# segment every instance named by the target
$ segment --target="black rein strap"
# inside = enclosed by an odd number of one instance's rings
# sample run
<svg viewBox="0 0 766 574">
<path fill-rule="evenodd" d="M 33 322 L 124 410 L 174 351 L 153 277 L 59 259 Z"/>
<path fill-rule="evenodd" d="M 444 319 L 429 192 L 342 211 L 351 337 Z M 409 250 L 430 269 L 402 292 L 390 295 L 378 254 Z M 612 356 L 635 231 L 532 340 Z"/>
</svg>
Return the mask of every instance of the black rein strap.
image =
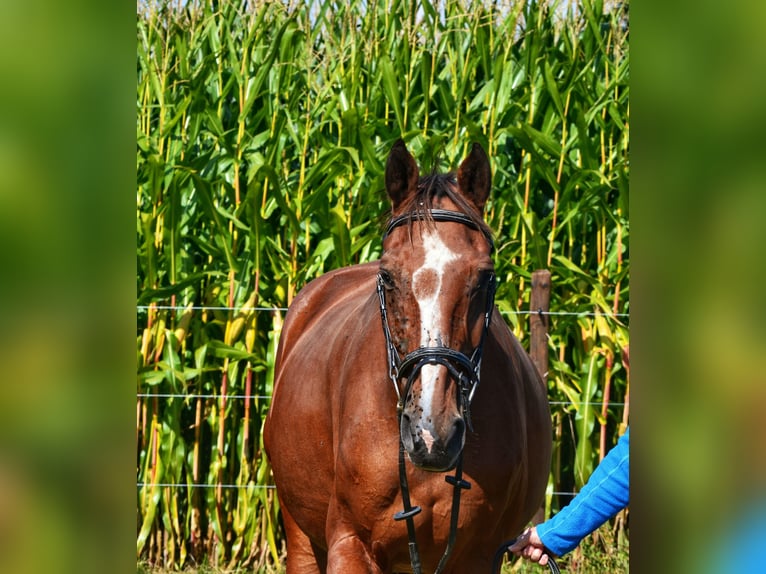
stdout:
<svg viewBox="0 0 766 574">
<path fill-rule="evenodd" d="M 509 556 L 512 554 L 508 549 L 508 547 L 514 544 L 518 539 L 514 539 L 503 543 L 499 548 L 496 553 L 493 560 L 492 571 L 491 569 L 492 574 L 500 574 L 503 559 L 507 552 Z M 560 574 L 560 570 L 557 564 L 551 555 L 548 553 L 548 560 L 547 564 L 552 574 Z"/>
</svg>

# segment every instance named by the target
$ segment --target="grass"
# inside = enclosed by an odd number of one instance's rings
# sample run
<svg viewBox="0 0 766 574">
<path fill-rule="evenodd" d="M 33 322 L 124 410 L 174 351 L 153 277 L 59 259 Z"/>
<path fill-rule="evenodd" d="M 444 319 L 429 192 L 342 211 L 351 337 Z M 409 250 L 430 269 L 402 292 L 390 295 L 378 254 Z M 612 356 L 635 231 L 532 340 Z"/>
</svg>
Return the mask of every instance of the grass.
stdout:
<svg viewBox="0 0 766 574">
<path fill-rule="evenodd" d="M 625 538 L 618 541 L 617 530 L 612 523 L 607 523 L 585 538 L 577 548 L 566 556 L 559 558 L 557 562 L 562 572 L 572 574 L 627 574 L 629 570 L 629 541 Z M 154 567 L 144 562 L 138 562 L 137 574 L 168 574 L 180 572 L 186 574 L 284 574 L 285 570 L 282 566 L 267 566 L 259 568 L 237 568 L 230 570 L 221 569 L 206 565 L 195 568 L 191 567 L 176 570 Z M 516 559 L 510 561 L 506 559 L 501 570 L 502 574 L 538 574 L 549 570 L 526 560 Z"/>
</svg>

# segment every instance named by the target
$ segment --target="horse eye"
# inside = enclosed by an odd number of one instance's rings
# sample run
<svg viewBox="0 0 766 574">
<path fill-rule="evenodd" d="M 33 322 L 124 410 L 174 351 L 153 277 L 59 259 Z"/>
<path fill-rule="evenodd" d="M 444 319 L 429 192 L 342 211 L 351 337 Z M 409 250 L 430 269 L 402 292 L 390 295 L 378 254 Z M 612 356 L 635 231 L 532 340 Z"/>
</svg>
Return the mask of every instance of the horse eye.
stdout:
<svg viewBox="0 0 766 574">
<path fill-rule="evenodd" d="M 493 271 L 484 271 L 480 273 L 479 279 L 476 285 L 475 290 L 476 292 L 483 291 L 490 289 L 494 286 L 495 280 L 495 275 Z"/>
<path fill-rule="evenodd" d="M 394 288 L 394 283 L 390 273 L 385 270 L 380 269 L 379 273 L 379 277 L 382 282 L 384 287 L 389 290 Z"/>
</svg>

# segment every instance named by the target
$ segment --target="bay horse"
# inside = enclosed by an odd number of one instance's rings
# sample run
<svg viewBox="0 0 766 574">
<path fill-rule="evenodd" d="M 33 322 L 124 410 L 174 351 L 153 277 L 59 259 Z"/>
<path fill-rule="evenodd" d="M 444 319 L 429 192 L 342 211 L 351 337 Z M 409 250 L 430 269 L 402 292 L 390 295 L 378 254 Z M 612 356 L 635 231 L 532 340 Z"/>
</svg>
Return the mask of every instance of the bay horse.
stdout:
<svg viewBox="0 0 766 574">
<path fill-rule="evenodd" d="M 495 307 L 491 232 L 481 216 L 491 187 L 491 168 L 485 151 L 476 143 L 455 173 L 420 176 L 417 164 L 401 140 L 392 146 L 385 168 L 385 187 L 393 209 L 380 260 L 331 271 L 307 284 L 294 299 L 285 318 L 276 358 L 272 403 L 264 425 L 264 445 L 271 464 L 287 540 L 287 574 L 444 572 L 466 574 L 489 572 L 497 547 L 520 532 L 542 503 L 550 466 L 551 426 L 546 390 L 534 365 Z M 455 469 L 455 476 L 441 474 Z"/>
</svg>

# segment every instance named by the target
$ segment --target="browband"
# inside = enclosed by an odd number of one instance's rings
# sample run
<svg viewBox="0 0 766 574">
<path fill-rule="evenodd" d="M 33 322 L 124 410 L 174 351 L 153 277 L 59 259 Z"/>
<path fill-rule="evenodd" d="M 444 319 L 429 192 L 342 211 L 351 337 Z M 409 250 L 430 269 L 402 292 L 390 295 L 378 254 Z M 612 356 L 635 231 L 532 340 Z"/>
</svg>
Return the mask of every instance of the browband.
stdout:
<svg viewBox="0 0 766 574">
<path fill-rule="evenodd" d="M 477 225 L 475 221 L 463 213 L 455 211 L 439 209 L 432 209 L 427 212 L 434 221 L 439 221 L 461 223 L 480 231 L 484 234 L 492 250 L 494 250 L 494 242 L 490 234 L 484 229 Z M 406 213 L 390 220 L 383 237 L 383 241 L 393 229 L 408 222 L 413 218 L 424 219 L 424 215 L 417 213 Z"/>
</svg>

